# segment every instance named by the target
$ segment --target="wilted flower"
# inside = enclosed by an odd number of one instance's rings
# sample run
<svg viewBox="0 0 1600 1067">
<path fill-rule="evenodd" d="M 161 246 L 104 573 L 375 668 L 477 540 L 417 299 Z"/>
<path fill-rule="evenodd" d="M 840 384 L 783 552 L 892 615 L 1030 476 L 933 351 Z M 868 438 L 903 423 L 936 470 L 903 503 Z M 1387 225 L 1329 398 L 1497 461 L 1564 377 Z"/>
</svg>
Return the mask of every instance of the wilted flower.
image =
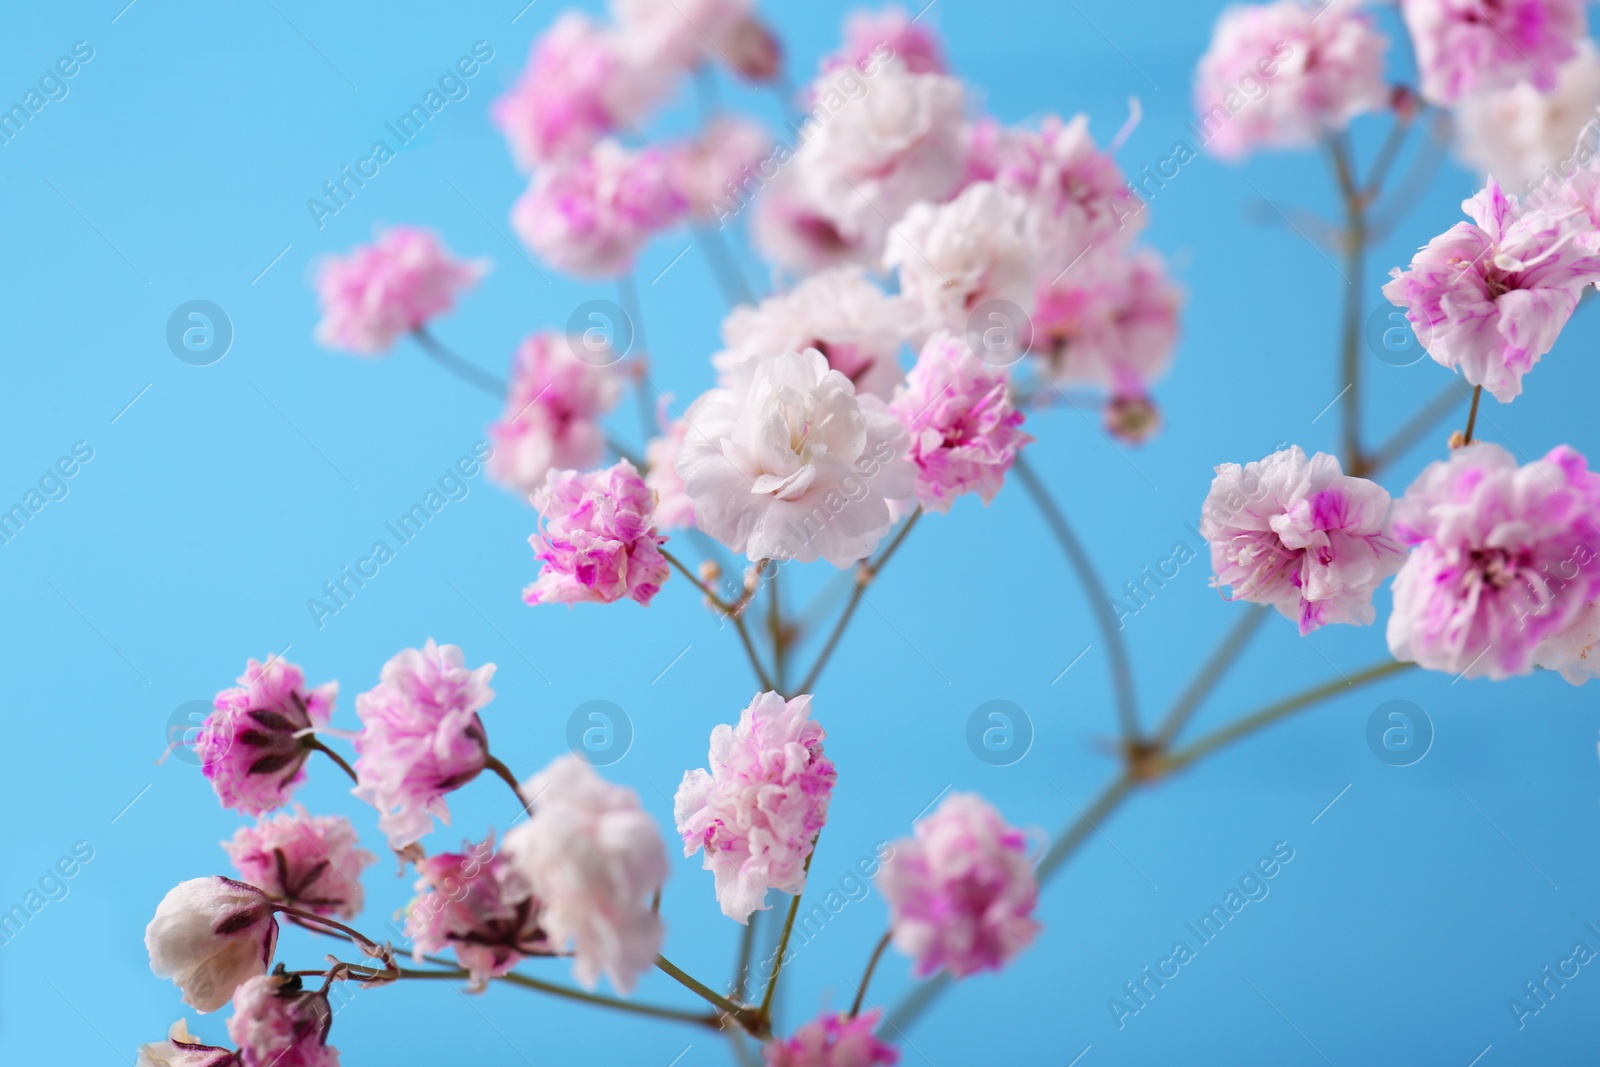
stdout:
<svg viewBox="0 0 1600 1067">
<path fill-rule="evenodd" d="M 440 853 L 417 863 L 419 894 L 406 911 L 406 935 L 413 940 L 415 959 L 421 963 L 425 956 L 451 947 L 462 967 L 470 972 L 473 988 L 482 989 L 490 979 L 507 973 L 529 955 L 548 955 L 552 948 L 540 923 L 542 909 L 538 901 L 514 883 L 515 876 L 505 858 L 495 852 L 493 836 L 481 843 L 464 842 L 462 854 Z"/>
<path fill-rule="evenodd" d="M 172 979 L 182 992 L 184 1001 L 201 1012 L 213 1012 L 226 1004 L 240 984 L 268 970 L 279 933 L 271 901 L 257 888 L 226 878 L 215 876 L 182 881 L 163 898 L 145 932 L 145 942 L 154 975 Z"/>
<path fill-rule="evenodd" d="M 310 816 L 298 806 L 296 811 L 262 819 L 254 826 L 240 827 L 224 846 L 244 882 L 262 890 L 271 900 L 319 914 L 352 918 L 362 910 L 364 895 L 360 882 L 361 870 L 376 858 L 358 847 L 358 836 L 351 822 L 343 816 Z"/>
<path fill-rule="evenodd" d="M 339 1067 L 339 1053 L 325 1044 L 332 1021 L 332 1010 L 325 993 L 304 991 L 299 977 L 278 974 L 256 976 L 240 986 L 233 998 L 234 1013 L 227 1023 L 229 1034 L 240 1046 L 240 1067 Z"/>
<path fill-rule="evenodd" d="M 172 1024 L 167 1041 L 141 1045 L 135 1067 L 240 1067 L 236 1054 L 231 1050 L 202 1044 L 191 1036 L 183 1019 Z"/>
<path fill-rule="evenodd" d="M 313 730 L 327 726 L 339 685 L 331 683 L 307 690 L 301 669 L 274 655 L 264 664 L 249 660 L 246 672 L 237 679 L 241 686 L 218 692 L 213 710 L 196 735 L 195 750 L 206 776 L 225 807 L 256 816 L 287 804 L 294 789 L 305 779 L 304 765 L 312 750 Z"/>
</svg>

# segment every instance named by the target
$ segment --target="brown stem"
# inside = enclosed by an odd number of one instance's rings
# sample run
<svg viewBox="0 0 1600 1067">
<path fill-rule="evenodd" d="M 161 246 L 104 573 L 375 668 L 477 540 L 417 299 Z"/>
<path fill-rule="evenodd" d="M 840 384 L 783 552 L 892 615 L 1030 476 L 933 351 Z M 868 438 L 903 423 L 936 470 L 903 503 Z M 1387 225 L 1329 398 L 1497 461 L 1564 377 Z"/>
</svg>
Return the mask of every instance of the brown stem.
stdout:
<svg viewBox="0 0 1600 1067">
<path fill-rule="evenodd" d="M 869 960 L 859 986 L 849 1014 L 852 1019 L 858 1016 L 864 1003 L 867 990 L 880 959 L 892 940 L 892 931 L 886 931 L 878 942 Z"/>
<path fill-rule="evenodd" d="M 1469 415 L 1464 435 L 1463 446 L 1467 445 L 1472 443 L 1483 389 L 1481 385 L 1474 388 Z"/>
<path fill-rule="evenodd" d="M 486 754 L 485 769 L 490 770 L 506 783 L 516 796 L 518 801 L 529 814 L 533 813 L 533 806 L 522 793 L 517 778 L 507 765 L 492 754 Z"/>
<path fill-rule="evenodd" d="M 313 735 L 307 735 L 301 742 L 304 747 L 323 753 L 332 759 L 349 777 L 354 783 L 359 781 L 356 772 L 352 767 L 342 756 L 322 742 Z"/>
</svg>

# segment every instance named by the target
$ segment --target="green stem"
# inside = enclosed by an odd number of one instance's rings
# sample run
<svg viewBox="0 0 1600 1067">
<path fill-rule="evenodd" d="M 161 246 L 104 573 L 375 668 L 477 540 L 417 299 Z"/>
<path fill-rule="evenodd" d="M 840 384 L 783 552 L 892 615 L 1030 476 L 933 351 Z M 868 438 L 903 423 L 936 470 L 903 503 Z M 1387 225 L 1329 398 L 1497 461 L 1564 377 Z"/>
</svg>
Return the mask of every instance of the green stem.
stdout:
<svg viewBox="0 0 1600 1067">
<path fill-rule="evenodd" d="M 716 1016 L 627 1001 L 574 989 L 547 982 L 514 972 L 494 979 L 513 985 L 546 993 L 563 998 L 640 1015 L 683 1022 L 720 1029 L 720 1024 Z"/>
<path fill-rule="evenodd" d="M 485 393 L 504 402 L 508 389 L 507 383 L 460 356 L 441 343 L 424 327 L 419 326 L 412 331 L 412 335 L 426 354 L 439 365 L 458 378 Z"/>
<path fill-rule="evenodd" d="M 880 959 L 892 940 L 892 931 L 887 931 L 881 938 L 877 944 L 870 958 L 858 988 L 849 1015 L 852 1019 L 858 1016 L 865 1001 L 867 990 Z"/>
<path fill-rule="evenodd" d="M 778 692 L 787 695 L 786 642 L 782 613 L 780 587 L 781 570 L 775 562 L 768 562 L 774 569 L 769 582 L 767 627 L 773 650 L 773 674 Z"/>
<path fill-rule="evenodd" d="M 860 566 L 860 575 L 854 586 L 851 598 L 814 664 L 798 688 L 797 693 L 810 693 L 838 645 L 865 595 L 865 590 L 876 578 L 906 539 L 924 513 L 919 507 L 905 523 L 876 562 L 863 562 Z"/>
<path fill-rule="evenodd" d="M 1384 469 L 1400 458 L 1426 433 L 1445 419 L 1461 401 L 1466 394 L 1459 388 L 1459 382 L 1453 380 L 1437 396 L 1405 423 L 1376 451 L 1369 464 L 1368 474 L 1375 474 Z"/>
<path fill-rule="evenodd" d="M 1367 241 L 1366 197 L 1357 186 L 1347 136 L 1340 134 L 1330 137 L 1329 148 L 1345 209 L 1345 290 L 1339 383 L 1341 400 L 1344 467 L 1349 474 L 1359 476 L 1366 472 L 1366 461 L 1361 449 L 1360 428 L 1362 390 L 1360 368 L 1361 312 L 1364 292 L 1363 277 Z"/>
<path fill-rule="evenodd" d="M 649 372 L 649 357 L 642 317 L 642 307 L 636 278 L 631 270 L 619 277 L 619 299 L 632 334 L 632 347 L 638 354 L 635 389 L 639 405 L 642 429 L 645 439 L 655 436 L 658 431 L 652 397 L 654 393 Z"/>
<path fill-rule="evenodd" d="M 1155 743 L 1159 750 L 1169 745 L 1233 663 L 1242 653 L 1272 609 L 1265 606 L 1253 604 L 1246 608 L 1244 614 L 1174 703 L 1157 732 Z"/>
<path fill-rule="evenodd" d="M 771 1016 L 771 1007 L 777 990 L 779 978 L 784 964 L 784 959 L 797 915 L 803 892 L 794 895 L 791 901 L 775 954 L 773 968 L 759 1009 L 760 1017 L 764 1020 L 769 1020 Z M 804 874 L 808 876 L 811 863 L 816 853 L 816 846 L 821 831 L 813 840 L 811 852 L 804 863 Z"/>
<path fill-rule="evenodd" d="M 745 1017 L 744 1009 L 714 991 L 672 963 L 663 956 L 657 955 L 656 964 L 659 969 L 711 1004 L 726 1016 L 737 1020 Z"/>
</svg>

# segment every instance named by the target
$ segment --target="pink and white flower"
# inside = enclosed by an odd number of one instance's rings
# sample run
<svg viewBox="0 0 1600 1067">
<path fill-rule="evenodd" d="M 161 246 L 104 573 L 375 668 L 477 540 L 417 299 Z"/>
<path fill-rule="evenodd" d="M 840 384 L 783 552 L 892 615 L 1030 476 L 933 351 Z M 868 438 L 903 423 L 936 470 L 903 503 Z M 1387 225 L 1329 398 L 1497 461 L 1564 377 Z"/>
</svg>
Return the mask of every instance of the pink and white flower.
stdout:
<svg viewBox="0 0 1600 1067">
<path fill-rule="evenodd" d="M 451 645 L 439 646 L 430 638 L 422 649 L 405 649 L 385 663 L 377 686 L 356 698 L 356 708 L 364 729 L 355 739 L 357 784 L 351 793 L 379 810 L 379 825 L 393 849 L 402 850 L 418 841 L 433 828 L 433 818 L 450 821 L 445 795 L 473 780 L 486 766 L 489 754 L 485 729 L 477 712 L 494 698 L 489 684 L 496 667 L 491 663 L 475 669 L 466 668 L 461 648 Z"/>
<path fill-rule="evenodd" d="M 1553 87 L 1558 66 L 1574 54 L 1576 43 L 1588 35 L 1584 0 L 1400 0 L 1401 12 L 1413 42 L 1421 77 L 1421 94 L 1432 103 L 1449 106 L 1468 93 L 1504 87 L 1526 79 L 1545 92 Z"/>
<path fill-rule="evenodd" d="M 712 358 L 722 386 L 730 386 L 751 362 L 782 353 L 815 349 L 824 355 L 831 369 L 841 372 L 854 384 L 857 392 L 888 400 L 903 379 L 898 356 L 914 325 L 914 308 L 882 291 L 859 267 L 847 266 L 821 271 L 782 294 L 770 296 L 756 306 L 742 305 L 731 312 L 721 328 L 726 349 Z"/>
<path fill-rule="evenodd" d="M 667 155 L 674 185 L 694 218 L 703 221 L 718 221 L 737 212 L 742 189 L 773 150 L 773 140 L 767 129 L 757 122 L 729 117 L 712 119 L 695 139 L 672 149 Z"/>
<path fill-rule="evenodd" d="M 223 845 L 244 882 L 256 887 L 276 902 L 324 915 L 352 919 L 363 909 L 364 894 L 360 881 L 362 869 L 377 858 L 358 847 L 358 836 L 350 820 L 342 816 L 310 816 L 299 806 L 295 811 L 260 820 L 255 826 L 240 827 Z"/>
<path fill-rule="evenodd" d="M 464 842 L 462 854 L 441 853 L 417 862 L 418 880 L 414 886 L 420 894 L 406 910 L 406 935 L 413 940 L 416 962 L 451 947 L 462 967 L 470 971 L 472 988 L 482 990 L 490 979 L 508 973 L 522 960 L 533 955 L 548 955 L 553 950 L 540 922 L 542 909 L 538 901 L 517 884 L 509 863 L 495 851 L 492 837 L 481 843 Z"/>
<path fill-rule="evenodd" d="M 182 990 L 184 1002 L 205 1014 L 226 1005 L 242 982 L 267 972 L 276 946 L 278 930 L 272 903 L 260 889 L 231 879 L 214 876 L 184 881 L 165 894 L 145 932 L 145 942 L 152 972 L 158 977 L 169 978 Z"/>
<path fill-rule="evenodd" d="M 777 171 L 756 202 L 752 228 L 753 242 L 763 258 L 785 271 L 798 275 L 847 264 L 875 264 L 880 257 L 885 234 L 847 233 L 826 209 L 812 199 L 800 181 L 793 164 Z"/>
<path fill-rule="evenodd" d="M 1545 669 L 1558 671 L 1567 682 L 1574 685 L 1580 685 L 1600 673 L 1600 607 L 1600 600 L 1590 600 L 1573 621 L 1564 628 L 1545 637 L 1534 649 L 1532 658 L 1535 665 Z"/>
<path fill-rule="evenodd" d="M 233 998 L 234 1013 L 227 1023 L 228 1033 L 240 1046 L 240 1067 L 338 1067 L 340 1060 L 338 1051 L 325 1045 L 333 1014 L 325 993 L 304 991 L 299 977 L 275 973 L 252 978 L 240 986 Z"/>
<path fill-rule="evenodd" d="M 525 888 L 523 892 L 542 903 L 542 924 L 552 946 L 575 949 L 574 975 L 583 986 L 593 990 L 603 972 L 621 994 L 631 992 L 639 976 L 653 968 L 665 931 L 650 903 L 669 873 L 666 851 L 658 831 L 631 789 L 609 784 L 578 757 L 567 754 L 523 784 L 522 793 L 533 810 L 529 818 L 506 833 L 502 849 Z"/>
<path fill-rule="evenodd" d="M 1040 272 L 1041 241 L 1038 215 L 1025 197 L 985 181 L 967 187 L 956 199 L 946 204 L 920 203 L 911 208 L 892 233 L 884 261 L 886 268 L 897 269 L 902 293 L 921 309 L 928 333 L 941 327 L 964 331 L 971 313 L 988 301 L 1003 301 L 1030 315 L 1034 308 L 1036 281 Z"/>
<path fill-rule="evenodd" d="M 611 603 L 627 597 L 647 606 L 668 577 L 669 567 L 659 548 L 667 539 L 657 534 L 654 525 L 655 495 L 626 458 L 610 468 L 587 473 L 552 471 L 544 488 L 534 494 L 534 504 L 541 513 L 540 530 L 530 538 L 537 559 L 544 563 L 539 578 L 524 591 L 524 601 L 531 605 L 546 603 Z"/>
<path fill-rule="evenodd" d="M 667 422 L 664 416 L 665 403 L 663 400 L 661 421 L 665 424 L 663 433 L 647 442 L 645 457 L 648 469 L 644 477 L 645 484 L 656 494 L 655 521 L 659 529 L 693 528 L 694 524 L 694 508 L 692 499 L 687 494 L 685 483 L 676 466 L 678 453 L 688 433 L 688 423 L 682 418 Z"/>
<path fill-rule="evenodd" d="M 697 65 L 724 60 L 747 77 L 760 80 L 775 74 L 779 58 L 777 41 L 754 19 L 752 0 L 675 0 L 669 4 L 654 0 L 611 0 L 610 6 L 624 53 L 635 66 L 663 71 L 688 70 Z"/>
<path fill-rule="evenodd" d="M 675 822 L 684 842 L 685 857 L 704 850 L 704 867 L 714 873 L 717 897 L 724 915 L 745 924 L 753 911 L 766 909 L 769 889 L 798 896 L 806 886 L 806 861 L 824 823 L 837 775 L 833 764 L 823 754 L 824 730 L 810 718 L 811 696 L 799 696 L 787 701 L 775 692 L 759 693 L 741 714 L 737 726 L 717 725 L 711 733 L 710 771 L 699 769 L 686 772 L 675 797 Z"/>
<path fill-rule="evenodd" d="M 494 448 L 488 460 L 489 475 L 502 484 L 528 495 L 542 488 L 551 469 L 591 469 L 605 456 L 607 435 L 598 420 L 618 404 L 625 383 L 614 363 L 622 357 L 603 346 L 597 347 L 589 336 L 579 338 L 548 332 L 530 335 L 518 349 L 503 417 L 488 429 Z"/>
<path fill-rule="evenodd" d="M 336 681 L 307 690 L 302 669 L 273 655 L 264 664 L 250 659 L 245 673 L 238 678 L 239 686 L 217 693 L 212 714 L 204 721 L 195 739 L 195 754 L 224 807 L 256 816 L 287 804 L 294 789 L 305 779 L 304 765 L 310 754 L 313 731 L 327 726 L 338 689 Z"/>
<path fill-rule="evenodd" d="M 1343 474 L 1337 457 L 1319 453 L 1309 459 L 1297 445 L 1246 465 L 1220 464 L 1202 510 L 1200 533 L 1210 543 L 1215 587 L 1231 586 L 1233 599 L 1271 605 L 1298 625 L 1302 636 L 1330 623 L 1368 625 L 1376 619 L 1372 599 L 1377 587 L 1399 569 L 1405 557 L 1390 528 L 1390 495 L 1376 482 Z"/>
<path fill-rule="evenodd" d="M 1505 195 L 1493 178 L 1485 189 L 1462 205 L 1474 222 L 1457 224 L 1418 252 L 1407 271 L 1394 270 L 1383 291 L 1392 303 L 1403 308 L 1421 344 L 1439 364 L 1460 369 L 1469 384 L 1483 387 L 1503 403 L 1520 395 L 1522 377 L 1550 350 L 1574 310 L 1583 288 L 1600 280 L 1600 258 L 1579 241 L 1565 217 L 1545 210 L 1522 210 L 1516 198 Z"/>
<path fill-rule="evenodd" d="M 829 1013 L 802 1026 L 790 1038 L 772 1040 L 763 1049 L 766 1067 L 892 1067 L 899 1062 L 899 1053 L 893 1047 L 877 1039 L 874 1033 L 880 1019 L 880 1011 L 869 1011 L 855 1017 Z"/>
<path fill-rule="evenodd" d="M 1354 3 L 1329 2 L 1315 5 L 1298 0 L 1279 0 L 1273 3 L 1230 7 L 1218 20 L 1208 52 L 1199 63 L 1194 103 L 1207 148 L 1222 158 L 1237 159 L 1260 147 L 1303 148 L 1346 126 L 1354 116 L 1384 107 L 1390 95 L 1383 72 L 1387 39 Z"/>
<path fill-rule="evenodd" d="M 894 946 L 914 961 L 916 974 L 924 977 L 945 969 L 959 979 L 986 969 L 999 970 L 1033 941 L 1040 927 L 1032 917 L 1038 889 L 1024 833 L 1006 825 L 999 812 L 975 794 L 951 793 L 932 814 L 916 824 L 913 838 L 894 842 L 893 855 L 878 873 L 877 884 L 889 903 Z"/>
<path fill-rule="evenodd" d="M 1178 337 L 1182 291 L 1170 280 L 1160 255 L 1149 250 L 1131 253 L 1115 248 L 1091 251 L 1058 278 L 1041 278 L 1032 323 L 1033 351 L 1040 356 L 1051 379 L 1063 385 L 1093 385 L 1121 395 L 1143 392 L 1160 380 L 1169 369 Z"/>
<path fill-rule="evenodd" d="M 455 259 L 432 232 L 417 227 L 397 226 L 381 233 L 373 244 L 355 248 L 348 257 L 325 259 L 318 272 L 316 284 L 324 315 L 317 328 L 317 339 L 321 344 L 363 355 L 379 355 L 389 350 L 400 335 L 424 327 L 429 321 L 453 309 L 457 297 L 473 287 L 488 270 L 487 261 L 469 262 Z"/>
<path fill-rule="evenodd" d="M 1540 643 L 1569 631 L 1600 592 L 1600 565 L 1595 548 L 1600 519 L 1600 476 L 1588 470 L 1584 456 L 1562 445 L 1542 459 L 1520 467 L 1511 454 L 1497 444 L 1481 442 L 1457 450 L 1448 461 L 1435 462 L 1422 472 L 1395 506 L 1395 534 L 1413 550 L 1394 581 L 1394 610 L 1388 625 L 1388 646 L 1396 659 L 1458 676 L 1500 679 L 1529 672 L 1541 658 L 1561 663 L 1561 649 Z"/>
<path fill-rule="evenodd" d="M 917 466 L 916 496 L 924 509 L 945 514 L 958 496 L 974 491 L 988 505 L 998 492 L 1019 451 L 1031 438 L 1020 429 L 1025 417 L 1011 403 L 1009 376 L 1004 369 L 992 366 L 975 356 L 965 339 L 943 331 L 928 341 L 890 408 L 908 431 L 911 444 L 910 458 Z"/>
<path fill-rule="evenodd" d="M 840 51 L 825 58 L 822 65 L 825 70 L 848 64 L 862 71 L 881 57 L 892 56 L 898 58 L 910 74 L 948 74 L 949 70 L 938 36 L 924 24 L 919 24 L 901 7 L 890 7 L 877 12 L 855 11 L 846 19 L 844 39 Z"/>
<path fill-rule="evenodd" d="M 690 207 L 677 187 L 668 154 L 657 147 L 633 151 L 610 139 L 601 141 L 583 155 L 540 167 L 526 192 L 517 200 L 512 213 L 512 225 L 526 245 L 558 269 L 586 278 L 614 277 L 629 272 L 637 255 L 652 236 L 682 220 Z"/>
<path fill-rule="evenodd" d="M 202 1044 L 189 1033 L 185 1021 L 180 1019 L 171 1026 L 168 1039 L 160 1042 L 141 1045 L 135 1067 L 241 1067 L 236 1054 L 231 1050 Z"/>
<path fill-rule="evenodd" d="M 694 504 L 697 526 L 735 551 L 752 559 L 811 562 L 821 557 L 841 569 L 870 554 L 893 523 L 889 500 L 906 500 L 914 493 L 914 469 L 906 457 L 909 443 L 905 431 L 883 402 L 870 395 L 858 395 L 851 381 L 815 349 L 772 356 L 751 362 L 732 385 L 713 389 L 696 401 L 685 417 L 691 428 L 678 456 L 678 469 Z"/>
<path fill-rule="evenodd" d="M 1581 164 L 1597 155 L 1593 124 L 1600 102 L 1600 53 L 1591 39 L 1579 41 L 1577 54 L 1558 68 L 1556 88 L 1543 92 L 1527 81 L 1463 97 L 1454 110 L 1458 153 L 1464 161 L 1496 179 L 1504 188 L 1516 190 L 1526 203 L 1531 193 L 1566 182 L 1575 160 Z"/>
</svg>

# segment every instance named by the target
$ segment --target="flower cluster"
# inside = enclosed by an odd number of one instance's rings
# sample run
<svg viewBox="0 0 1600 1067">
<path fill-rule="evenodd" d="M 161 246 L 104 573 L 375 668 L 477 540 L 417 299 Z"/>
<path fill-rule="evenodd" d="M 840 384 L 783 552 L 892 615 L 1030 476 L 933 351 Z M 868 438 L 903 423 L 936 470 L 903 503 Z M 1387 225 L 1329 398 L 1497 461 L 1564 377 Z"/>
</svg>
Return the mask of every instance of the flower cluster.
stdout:
<svg viewBox="0 0 1600 1067">
<path fill-rule="evenodd" d="M 451 947 L 462 966 L 470 972 L 473 988 L 482 989 L 490 979 L 506 974 L 527 956 L 550 954 L 551 945 L 542 927 L 540 902 L 519 885 L 508 861 L 494 850 L 493 836 L 481 843 L 464 843 L 462 853 L 439 853 L 418 862 L 417 896 L 406 910 L 406 935 L 413 940 L 415 960 L 420 963 L 428 955 Z"/>
<path fill-rule="evenodd" d="M 602 457 L 606 446 L 606 435 L 598 420 L 619 401 L 623 385 L 614 363 L 622 357 L 606 347 L 589 349 L 587 340 L 554 333 L 539 333 L 525 339 L 518 352 L 503 417 L 488 429 L 494 449 L 488 461 L 489 475 L 501 483 L 526 495 L 542 489 L 550 470 L 591 467 Z"/>
<path fill-rule="evenodd" d="M 295 787 L 304 780 L 303 767 L 311 752 L 312 732 L 327 725 L 338 689 L 337 682 L 307 690 L 301 668 L 274 656 L 263 664 L 251 659 L 237 686 L 217 693 L 213 711 L 196 735 L 195 749 L 204 773 L 225 806 L 256 816 L 287 804 Z"/>
<path fill-rule="evenodd" d="M 668 565 L 659 547 L 667 539 L 654 532 L 655 496 L 628 460 L 621 460 L 614 467 L 586 474 L 569 471 L 552 471 L 545 486 L 533 495 L 534 502 L 541 514 L 541 531 L 529 538 L 543 567 L 539 579 L 527 588 L 523 597 L 528 604 L 593 602 L 606 604 L 627 597 L 647 606 L 668 577 Z"/>
<path fill-rule="evenodd" d="M 317 277 L 317 287 L 323 306 L 323 318 L 317 329 L 318 340 L 328 346 L 367 356 L 384 354 L 401 334 L 423 328 L 430 320 L 451 310 L 458 296 L 475 285 L 487 269 L 486 264 L 457 261 L 433 233 L 416 227 L 398 226 L 381 233 L 375 243 L 355 249 L 346 259 L 332 258 L 323 263 Z"/>
</svg>

